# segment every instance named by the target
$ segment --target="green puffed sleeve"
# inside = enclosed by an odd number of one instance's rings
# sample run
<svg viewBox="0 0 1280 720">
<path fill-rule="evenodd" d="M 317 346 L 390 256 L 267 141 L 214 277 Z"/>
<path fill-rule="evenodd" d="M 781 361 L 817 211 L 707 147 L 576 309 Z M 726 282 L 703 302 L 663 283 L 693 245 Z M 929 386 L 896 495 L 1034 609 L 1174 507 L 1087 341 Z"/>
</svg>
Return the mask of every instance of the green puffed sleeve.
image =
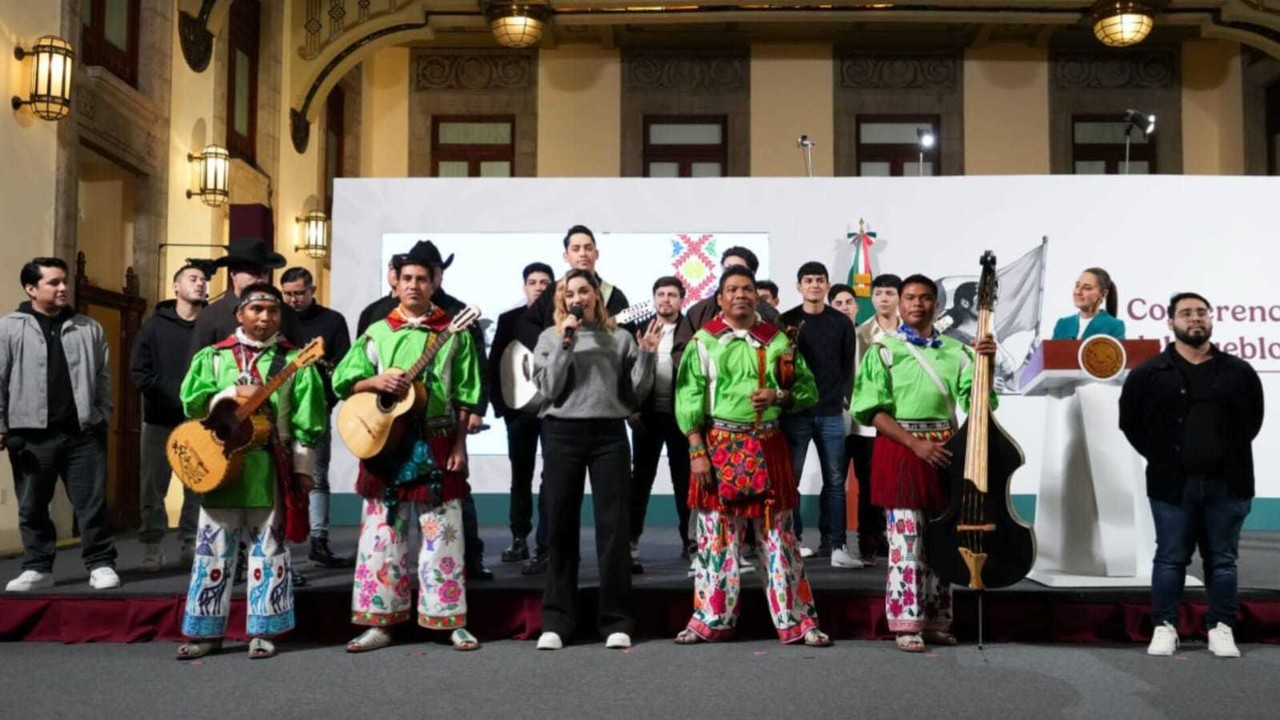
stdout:
<svg viewBox="0 0 1280 720">
<path fill-rule="evenodd" d="M 321 439 L 328 421 L 328 410 L 323 382 L 315 366 L 299 369 L 292 379 L 292 400 L 290 422 L 294 440 L 306 447 L 315 447 Z M 290 360 L 297 354 L 291 353 Z"/>
<path fill-rule="evenodd" d="M 955 380 L 955 397 L 959 398 L 959 403 L 963 410 L 968 414 L 970 403 L 974 373 L 974 365 L 976 361 L 976 355 L 970 346 L 962 345 L 962 352 L 968 357 L 968 363 L 963 363 L 958 376 Z M 990 407 L 993 412 L 998 407 L 999 399 L 995 389 L 994 380 L 991 384 L 990 399 Z M 990 361 L 994 364 L 995 360 L 993 357 Z"/>
<path fill-rule="evenodd" d="M 359 337 L 335 368 L 332 377 L 333 392 L 341 399 L 347 399 L 353 392 L 353 388 L 359 381 L 373 377 L 378 374 L 376 365 L 370 360 L 368 349 L 369 345 L 375 342 L 374 338 L 367 332 Z"/>
<path fill-rule="evenodd" d="M 457 406 L 472 412 L 478 407 L 481 390 L 481 371 L 478 356 L 471 333 L 463 331 L 452 335 L 452 342 L 457 344 L 451 355 L 452 364 L 451 373 L 454 386 L 451 390 Z"/>
<path fill-rule="evenodd" d="M 209 346 L 200 350 L 193 358 L 180 389 L 180 398 L 185 416 L 193 419 L 205 417 L 209 411 L 209 403 L 212 397 L 220 391 L 214 371 L 212 358 L 219 351 L 215 347 Z"/>
<path fill-rule="evenodd" d="M 888 412 L 891 416 L 895 414 L 893 394 L 892 377 L 884 356 L 892 357 L 890 349 L 878 342 L 872 344 L 864 356 L 855 380 L 851 413 L 855 421 L 862 425 L 871 426 L 873 417 L 879 412 Z"/>
<path fill-rule="evenodd" d="M 794 399 L 794 404 L 787 411 L 794 412 L 805 410 L 816 403 L 818 395 L 814 376 L 808 366 L 798 348 L 795 353 L 794 374 L 794 382 L 791 389 Z"/>
<path fill-rule="evenodd" d="M 687 345 L 682 355 L 675 385 L 674 402 L 676 421 L 682 432 L 687 433 L 703 429 L 706 417 L 708 387 L 702 368 L 700 347 L 702 340 L 696 336 Z"/>
</svg>

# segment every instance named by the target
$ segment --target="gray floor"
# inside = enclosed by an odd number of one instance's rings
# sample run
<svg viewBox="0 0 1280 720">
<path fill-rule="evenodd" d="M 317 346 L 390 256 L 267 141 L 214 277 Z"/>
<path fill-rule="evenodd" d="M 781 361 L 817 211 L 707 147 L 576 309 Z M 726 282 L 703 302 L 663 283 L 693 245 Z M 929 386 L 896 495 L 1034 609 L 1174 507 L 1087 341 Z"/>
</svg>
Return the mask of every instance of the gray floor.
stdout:
<svg viewBox="0 0 1280 720">
<path fill-rule="evenodd" d="M 166 717 L 221 718 L 266 713 L 271 717 L 502 718 L 581 717 L 702 718 L 741 717 L 855 718 L 859 717 L 1214 718 L 1276 717 L 1280 691 L 1280 647 L 1246 646 L 1243 660 L 1215 660 L 1201 645 L 1188 648 L 1173 658 L 1148 658 L 1140 648 L 1004 645 L 942 649 L 919 657 L 901 653 L 886 642 L 843 642 L 825 651 L 783 646 L 769 640 L 682 648 L 668 641 L 645 642 L 626 652 L 607 651 L 600 644 L 575 646 L 553 653 L 537 652 L 531 642 L 493 642 L 474 653 L 458 653 L 439 645 L 404 645 L 356 657 L 338 648 L 288 647 L 274 660 L 248 661 L 241 645 L 197 663 L 172 660 L 173 644 L 85 645 L 9 644 L 0 648 L 0 677 L 6 678 L 0 716 L 30 718 L 85 716 L 90 710 L 97 717 Z"/>
</svg>

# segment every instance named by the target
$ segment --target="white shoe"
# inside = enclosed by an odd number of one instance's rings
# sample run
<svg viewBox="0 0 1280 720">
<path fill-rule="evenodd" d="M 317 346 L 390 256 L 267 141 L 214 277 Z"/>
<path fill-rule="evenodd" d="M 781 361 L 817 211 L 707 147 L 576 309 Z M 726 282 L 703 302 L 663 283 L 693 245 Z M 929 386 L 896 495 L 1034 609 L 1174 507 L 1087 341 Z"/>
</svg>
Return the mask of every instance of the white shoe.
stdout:
<svg viewBox="0 0 1280 720">
<path fill-rule="evenodd" d="M 538 650 L 559 650 L 564 646 L 561 638 L 556 632 L 543 632 L 539 638 L 536 646 Z"/>
<path fill-rule="evenodd" d="M 1208 649 L 1215 657 L 1230 658 L 1239 658 L 1241 654 L 1234 640 L 1232 627 L 1220 622 L 1213 628 L 1208 631 Z"/>
<path fill-rule="evenodd" d="M 805 546 L 800 546 L 800 556 L 807 559 L 813 556 L 815 552 L 812 548 Z"/>
<path fill-rule="evenodd" d="M 144 572 L 156 572 L 163 568 L 165 558 L 163 551 L 159 543 L 144 543 L 140 570 Z"/>
<path fill-rule="evenodd" d="M 836 568 L 849 569 L 859 569 L 864 567 L 860 559 L 849 553 L 846 545 L 833 548 L 831 556 L 831 566 Z"/>
<path fill-rule="evenodd" d="M 630 542 L 630 557 L 633 561 L 639 559 L 640 553 L 639 547 L 637 542 Z"/>
<path fill-rule="evenodd" d="M 696 577 L 698 566 L 697 561 L 691 561 L 689 568 L 687 572 L 687 577 L 692 578 Z"/>
<path fill-rule="evenodd" d="M 120 579 L 113 568 L 104 566 L 93 569 L 90 573 L 89 584 L 93 589 L 110 589 L 119 587 L 121 583 Z"/>
<path fill-rule="evenodd" d="M 1147 651 L 1147 655 L 1158 656 L 1173 656 L 1179 645 L 1179 640 L 1176 629 L 1172 624 L 1166 622 L 1154 628 L 1153 636 Z"/>
<path fill-rule="evenodd" d="M 631 637 L 626 633 L 616 632 L 610 634 L 606 640 L 605 646 L 609 649 L 625 649 L 631 647 Z"/>
<path fill-rule="evenodd" d="M 52 573 L 43 573 L 33 570 L 24 570 L 18 577 L 10 581 L 6 586 L 6 592 L 24 592 L 51 588 L 55 585 Z"/>
</svg>

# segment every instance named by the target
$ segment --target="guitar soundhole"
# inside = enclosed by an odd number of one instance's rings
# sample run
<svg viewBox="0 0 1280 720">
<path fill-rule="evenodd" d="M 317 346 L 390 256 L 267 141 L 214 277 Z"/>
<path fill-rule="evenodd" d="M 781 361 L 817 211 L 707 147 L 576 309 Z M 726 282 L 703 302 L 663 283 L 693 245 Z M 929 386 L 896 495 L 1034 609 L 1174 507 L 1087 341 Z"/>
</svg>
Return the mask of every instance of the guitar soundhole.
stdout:
<svg viewBox="0 0 1280 720">
<path fill-rule="evenodd" d="M 397 398 L 387 393 L 378 393 L 377 406 L 380 411 L 384 412 L 389 412 L 397 405 Z"/>
</svg>

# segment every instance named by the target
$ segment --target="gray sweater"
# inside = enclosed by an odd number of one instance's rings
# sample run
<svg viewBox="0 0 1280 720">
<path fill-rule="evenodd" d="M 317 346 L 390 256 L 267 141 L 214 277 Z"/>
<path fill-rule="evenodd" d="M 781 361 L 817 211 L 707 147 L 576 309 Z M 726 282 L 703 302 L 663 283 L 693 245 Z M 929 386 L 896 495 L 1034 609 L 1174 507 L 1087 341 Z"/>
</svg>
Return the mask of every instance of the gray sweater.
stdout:
<svg viewBox="0 0 1280 720">
<path fill-rule="evenodd" d="M 605 331 L 592 324 L 583 323 L 579 328 L 574 344 L 568 351 L 562 349 L 563 331 L 553 326 L 540 333 L 535 351 L 533 379 L 543 397 L 547 399 L 540 412 L 540 416 L 564 419 L 619 419 L 628 417 L 638 408 L 652 388 L 656 354 L 642 351 L 627 331 L 620 329 Z"/>
</svg>

